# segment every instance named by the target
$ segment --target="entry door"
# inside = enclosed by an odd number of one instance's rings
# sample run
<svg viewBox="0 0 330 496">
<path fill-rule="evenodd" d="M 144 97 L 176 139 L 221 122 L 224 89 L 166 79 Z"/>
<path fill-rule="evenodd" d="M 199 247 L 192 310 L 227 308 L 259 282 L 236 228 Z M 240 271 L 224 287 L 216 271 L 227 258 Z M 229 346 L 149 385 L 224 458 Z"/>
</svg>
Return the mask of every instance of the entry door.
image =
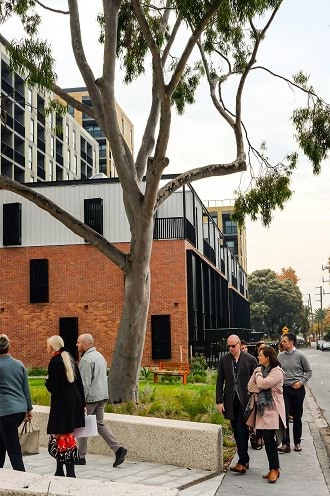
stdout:
<svg viewBox="0 0 330 496">
<path fill-rule="evenodd" d="M 77 340 L 78 336 L 78 317 L 63 317 L 59 319 L 59 334 L 63 339 L 66 350 L 70 353 L 75 360 L 78 360 L 78 351 L 76 345 Z"/>
</svg>

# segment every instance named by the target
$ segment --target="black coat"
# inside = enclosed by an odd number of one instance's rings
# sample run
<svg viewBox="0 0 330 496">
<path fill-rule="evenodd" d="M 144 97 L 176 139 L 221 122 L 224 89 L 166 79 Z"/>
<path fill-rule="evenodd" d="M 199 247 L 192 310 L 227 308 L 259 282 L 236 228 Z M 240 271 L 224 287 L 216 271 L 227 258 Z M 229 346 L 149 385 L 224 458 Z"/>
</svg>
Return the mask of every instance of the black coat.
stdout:
<svg viewBox="0 0 330 496">
<path fill-rule="evenodd" d="M 63 362 L 60 354 L 52 357 L 48 367 L 48 377 L 45 382 L 46 387 L 51 394 L 51 400 L 50 411 L 47 429 L 47 434 L 61 434 L 72 433 L 76 427 L 81 427 L 85 425 L 85 418 L 84 411 L 85 403 L 84 392 L 81 378 L 78 367 L 75 364 L 75 375 L 76 379 L 73 383 L 69 383 L 67 379 Z"/>
<path fill-rule="evenodd" d="M 234 420 L 234 410 L 233 406 L 235 394 L 235 384 L 232 354 L 228 353 L 220 357 L 216 389 L 216 404 L 223 403 L 224 405 L 224 415 L 226 419 Z M 237 385 L 237 393 L 244 411 L 249 399 L 249 393 L 247 388 L 248 382 L 254 370 L 258 365 L 256 358 L 249 354 L 250 353 L 241 352 L 238 364 Z"/>
</svg>

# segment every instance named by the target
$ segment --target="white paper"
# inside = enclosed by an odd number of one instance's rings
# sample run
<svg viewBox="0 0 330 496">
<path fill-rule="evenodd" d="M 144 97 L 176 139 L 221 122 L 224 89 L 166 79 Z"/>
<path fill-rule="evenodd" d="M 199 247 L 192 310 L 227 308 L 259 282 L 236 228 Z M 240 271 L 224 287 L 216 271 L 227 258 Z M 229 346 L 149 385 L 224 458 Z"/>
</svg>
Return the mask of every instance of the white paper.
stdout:
<svg viewBox="0 0 330 496">
<path fill-rule="evenodd" d="M 98 435 L 97 428 L 96 415 L 87 415 L 89 416 L 85 416 L 85 427 L 80 427 L 75 429 L 73 434 L 76 438 L 89 437 Z"/>
</svg>

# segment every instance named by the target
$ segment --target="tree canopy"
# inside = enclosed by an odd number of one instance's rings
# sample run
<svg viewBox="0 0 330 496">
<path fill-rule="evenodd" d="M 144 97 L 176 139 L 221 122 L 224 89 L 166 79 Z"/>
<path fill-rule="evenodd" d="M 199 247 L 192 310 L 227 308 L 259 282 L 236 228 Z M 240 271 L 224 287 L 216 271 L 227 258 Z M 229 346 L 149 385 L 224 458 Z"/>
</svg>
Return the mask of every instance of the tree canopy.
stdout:
<svg viewBox="0 0 330 496">
<path fill-rule="evenodd" d="M 284 325 L 294 332 L 302 332 L 304 335 L 308 329 L 308 324 L 306 311 L 303 304 L 302 295 L 298 286 L 290 279 L 285 278 L 281 280 L 276 272 L 269 269 L 253 271 L 248 277 L 249 293 L 251 313 L 251 328 L 257 331 L 263 331 L 273 338 L 278 338 Z"/>
</svg>

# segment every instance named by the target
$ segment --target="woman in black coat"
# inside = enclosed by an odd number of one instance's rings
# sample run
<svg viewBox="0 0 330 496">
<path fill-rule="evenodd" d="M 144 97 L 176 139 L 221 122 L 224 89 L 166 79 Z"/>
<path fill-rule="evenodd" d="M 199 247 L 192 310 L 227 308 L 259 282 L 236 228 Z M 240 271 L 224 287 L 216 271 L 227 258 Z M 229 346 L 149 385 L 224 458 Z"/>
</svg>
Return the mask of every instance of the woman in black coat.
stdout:
<svg viewBox="0 0 330 496">
<path fill-rule="evenodd" d="M 51 394 L 51 401 L 49 418 L 47 428 L 47 433 L 53 437 L 53 443 L 56 450 L 57 468 L 55 475 L 64 476 L 64 463 L 66 466 L 67 477 L 75 477 L 74 466 L 74 461 L 78 456 L 77 446 L 73 434 L 74 428 L 85 426 L 85 403 L 84 392 L 82 382 L 78 368 L 70 354 L 64 350 L 64 344 L 63 340 L 60 336 L 56 335 L 51 337 L 47 340 L 47 351 L 51 354 L 51 358 L 48 368 L 48 376 L 45 382 L 46 387 Z"/>
</svg>

